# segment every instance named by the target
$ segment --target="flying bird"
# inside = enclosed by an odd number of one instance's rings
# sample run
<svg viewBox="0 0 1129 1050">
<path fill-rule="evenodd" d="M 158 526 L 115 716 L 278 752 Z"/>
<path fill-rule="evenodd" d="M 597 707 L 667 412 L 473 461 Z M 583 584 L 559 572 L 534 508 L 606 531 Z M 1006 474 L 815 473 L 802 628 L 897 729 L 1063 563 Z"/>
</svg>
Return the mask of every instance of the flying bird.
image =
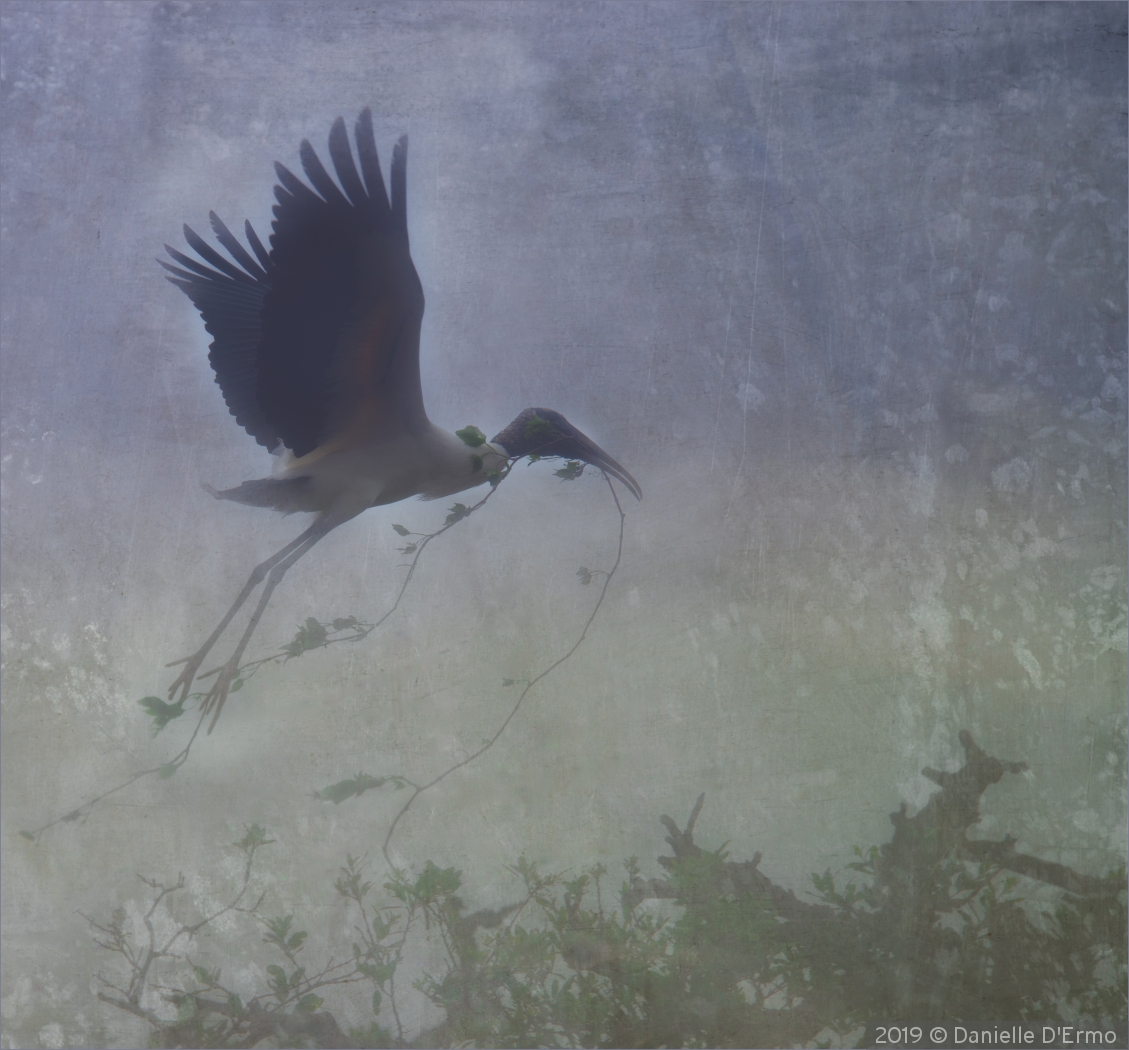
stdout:
<svg viewBox="0 0 1129 1050">
<path fill-rule="evenodd" d="M 381 173 L 370 110 L 364 109 L 354 127 L 358 172 L 344 121 L 339 117 L 331 127 L 327 145 L 338 182 L 332 179 L 307 140 L 300 144 L 300 157 L 309 186 L 278 162 L 269 253 L 248 222 L 243 226 L 250 253 L 212 211 L 209 217 L 216 239 L 231 257 L 225 258 L 185 224 L 184 237 L 199 260 L 165 246 L 177 266 L 158 260 L 197 308 L 211 337 L 209 360 L 228 409 L 250 436 L 281 459 L 274 474 L 221 491 L 205 486 L 215 498 L 281 511 L 314 513 L 314 522 L 290 543 L 255 567 L 230 609 L 196 653 L 169 666 L 186 665 L 168 692 L 184 701 L 211 649 L 259 585 L 264 589 L 231 658 L 214 672 L 217 678 L 201 704 L 202 715 L 214 710 L 208 733 L 214 727 L 239 668 L 242 655 L 274 591 L 288 569 L 327 534 L 367 509 L 412 498 L 436 499 L 480 485 L 523 456 L 562 457 L 590 464 L 622 482 L 638 500 L 642 492 L 631 474 L 560 414 L 545 408 L 527 408 L 488 443 L 478 434 L 445 432 L 429 420 L 424 405 L 418 360 L 425 297 L 410 255 L 406 203 L 407 136 L 400 138 L 392 153 L 389 196 Z"/>
</svg>

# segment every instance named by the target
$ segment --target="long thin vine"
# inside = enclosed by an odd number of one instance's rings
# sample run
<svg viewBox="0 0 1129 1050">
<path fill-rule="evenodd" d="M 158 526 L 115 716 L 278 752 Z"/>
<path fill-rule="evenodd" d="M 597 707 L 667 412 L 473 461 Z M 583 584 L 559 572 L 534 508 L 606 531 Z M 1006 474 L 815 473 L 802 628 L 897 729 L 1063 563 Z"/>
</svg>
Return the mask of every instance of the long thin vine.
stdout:
<svg viewBox="0 0 1129 1050">
<path fill-rule="evenodd" d="M 573 655 L 585 640 L 587 633 L 602 605 L 612 579 L 621 562 L 623 547 L 625 514 L 609 477 L 604 473 L 604 478 L 607 483 L 619 517 L 619 529 L 616 556 L 612 568 L 602 573 L 604 577 L 599 596 L 577 639 L 570 649 L 533 678 L 527 681 L 516 701 L 493 735 L 476 751 L 461 761 L 453 765 L 425 784 L 417 785 L 402 776 L 389 777 L 384 779 L 399 782 L 413 789 L 410 795 L 392 820 L 382 845 L 382 851 L 387 862 L 392 866 L 389 847 L 393 835 L 399 822 L 420 795 L 429 790 L 458 770 L 468 766 L 493 747 L 517 714 L 530 691 Z M 583 568 L 580 575 L 587 574 L 589 581 L 595 574 Z"/>
<path fill-rule="evenodd" d="M 263 665 L 289 661 L 305 652 L 343 642 L 357 642 L 371 634 L 397 611 L 415 574 L 423 554 L 430 543 L 482 508 L 493 496 L 518 459 L 514 457 L 500 470 L 489 474 L 490 490 L 477 502 L 469 506 L 457 503 L 451 508 L 443 525 L 431 533 L 414 533 L 398 525 L 393 526 L 399 535 L 410 539 L 400 552 L 412 555 L 408 569 L 391 605 L 375 622 L 362 622 L 351 616 L 323 623 L 310 616 L 291 641 L 274 653 L 241 665 L 231 691 L 236 693 Z M 400 776 L 373 778 L 360 775 L 343 794 L 343 784 L 327 790 L 317 795 L 334 801 L 389 782 L 401 783 L 414 791 L 394 820 L 383 847 L 385 854 L 396 824 L 418 796 L 489 749 L 504 731 L 521 706 L 529 690 L 577 650 L 602 603 L 612 576 L 622 556 L 624 513 L 609 479 L 604 474 L 620 517 L 619 544 L 614 566 L 605 576 L 600 596 L 576 644 L 562 657 L 526 685 L 509 715 L 486 745 L 427 784 L 418 785 Z M 118 784 L 35 829 L 20 831 L 20 835 L 36 843 L 47 830 L 63 823 L 84 823 L 98 804 L 147 776 L 170 779 L 187 761 L 209 711 L 205 707 L 201 713 L 185 746 L 165 763 L 133 773 Z M 168 723 L 185 714 L 184 703 L 190 700 L 201 702 L 207 694 L 194 691 L 173 705 L 151 695 L 139 701 L 153 720 L 153 734 L 160 732 Z M 582 465 L 571 462 L 556 473 L 565 480 L 574 480 L 584 470 Z M 218 667 L 197 676 L 198 680 L 213 676 L 222 669 Z"/>
</svg>

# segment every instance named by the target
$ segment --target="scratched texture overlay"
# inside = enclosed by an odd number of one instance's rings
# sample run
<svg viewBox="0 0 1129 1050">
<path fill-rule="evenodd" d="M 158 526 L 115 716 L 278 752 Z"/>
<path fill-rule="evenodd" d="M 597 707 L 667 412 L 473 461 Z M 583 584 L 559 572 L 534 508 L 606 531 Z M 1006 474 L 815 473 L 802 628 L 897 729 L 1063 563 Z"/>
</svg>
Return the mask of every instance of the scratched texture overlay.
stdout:
<svg viewBox="0 0 1129 1050">
<path fill-rule="evenodd" d="M 172 777 L 149 776 L 29 841 L 26 836 L 182 749 L 196 720 L 189 713 L 154 736 L 140 698 L 166 695 L 171 669 L 213 629 L 253 565 L 297 535 L 304 519 L 211 500 L 200 483 L 224 487 L 270 473 L 271 458 L 229 417 L 207 362 L 208 335 L 188 299 L 162 279 L 163 242 L 183 249 L 182 222 L 207 234 L 209 210 L 268 235 L 275 159 L 297 171 L 304 137 L 323 155 L 331 121 L 371 108 L 382 159 L 409 133 L 408 212 L 413 254 L 427 297 L 421 352 L 425 403 L 436 424 L 495 432 L 530 404 L 561 410 L 640 480 L 642 503 L 624 493 L 623 559 L 583 646 L 531 692 L 495 747 L 413 804 L 388 847 L 397 865 L 461 869 L 467 908 L 499 907 L 518 896 L 517 857 L 573 874 L 601 860 L 618 890 L 624 857 L 638 854 L 644 877 L 662 875 L 663 813 L 683 823 L 703 791 L 695 841 L 743 860 L 761 851 L 761 872 L 808 900 L 811 872 L 842 871 L 859 847 L 889 840 L 891 810 L 918 811 L 935 788 L 920 769 L 957 770 L 963 728 L 990 754 L 1030 765 L 986 791 L 976 833 L 1096 876 L 1124 862 L 1126 843 L 1126 22 L 1121 4 L 7 3 L 3 4 L 3 1046 L 141 1046 L 147 1025 L 96 998 L 96 973 L 116 973 L 83 917 L 137 916 L 149 893 L 136 876 L 185 881 L 183 913 L 216 905 L 240 872 L 231 844 L 256 822 L 271 832 L 255 884 L 317 940 L 351 935 L 333 880 L 347 855 L 366 856 L 377 885 L 387 870 L 379 849 L 404 796 L 387 785 L 335 806 L 312 793 L 360 772 L 426 781 L 479 747 L 501 724 L 522 685 L 574 645 L 615 557 L 619 517 L 596 472 L 564 484 L 549 463 L 519 465 L 486 507 L 429 546 L 396 614 L 369 637 L 261 668 Z M 392 602 L 406 570 L 394 524 L 425 533 L 442 525 L 450 501 L 375 508 L 336 531 L 286 576 L 247 655 L 276 653 L 308 618 L 376 620 Z M 233 922 L 195 950 L 250 988 L 265 965 L 260 935 Z M 401 1012 L 409 1039 L 439 1015 L 409 984 L 437 960 L 435 945 L 406 960 Z M 341 1025 L 366 1023 L 367 998 L 331 1004 Z"/>
</svg>

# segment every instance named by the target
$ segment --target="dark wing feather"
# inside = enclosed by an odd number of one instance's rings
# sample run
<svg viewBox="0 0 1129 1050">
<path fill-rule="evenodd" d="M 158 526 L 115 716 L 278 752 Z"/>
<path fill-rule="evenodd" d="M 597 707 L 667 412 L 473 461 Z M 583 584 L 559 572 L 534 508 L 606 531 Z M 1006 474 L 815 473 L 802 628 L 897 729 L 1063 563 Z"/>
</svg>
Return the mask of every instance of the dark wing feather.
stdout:
<svg viewBox="0 0 1129 1050">
<path fill-rule="evenodd" d="M 258 391 L 261 408 L 296 456 L 304 455 L 332 437 L 345 434 L 417 432 L 428 425 L 419 382 L 419 330 L 424 307 L 423 294 L 410 254 L 405 222 L 397 221 L 385 197 L 372 132 L 370 112 L 365 110 L 357 125 L 358 152 L 367 190 L 357 175 L 343 127 L 330 133 L 330 154 L 345 194 L 336 186 L 308 143 L 300 151 L 304 169 L 320 197 L 279 164 L 271 242 L 270 290 L 263 301 Z M 393 161 L 392 182 L 399 215 L 406 215 L 402 145 Z"/>
<path fill-rule="evenodd" d="M 307 140 L 303 140 L 300 146 L 300 156 L 303 167 L 314 188 L 336 212 L 348 207 L 349 203 L 326 171 L 313 148 Z"/>
<path fill-rule="evenodd" d="M 245 234 L 247 239 L 260 263 L 264 268 L 268 268 L 270 264 L 269 254 L 255 233 L 249 222 L 245 219 Z"/>
<path fill-rule="evenodd" d="M 367 108 L 356 123 L 354 130 L 357 145 L 357 149 L 368 197 L 373 208 L 378 211 L 388 211 L 388 200 L 379 162 L 371 120 L 371 113 Z"/>
<path fill-rule="evenodd" d="M 176 267 L 158 260 L 172 275 L 168 279 L 182 289 L 201 313 L 206 329 L 213 337 L 209 352 L 209 359 L 226 404 L 238 423 L 261 444 L 273 452 L 281 442 L 280 434 L 264 415 L 258 400 L 256 364 L 262 304 L 270 285 L 266 269 L 257 266 L 213 212 L 211 220 L 220 242 L 245 269 L 240 270 L 214 251 L 189 226 L 184 228 L 186 239 L 201 256 L 214 264 L 214 270 L 165 245 L 169 254 L 181 267 Z M 249 238 L 253 246 L 257 241 L 248 223 Z"/>
<path fill-rule="evenodd" d="M 185 223 L 183 230 L 186 241 L 204 260 L 230 277 L 237 282 L 250 285 L 257 283 L 256 279 L 226 260 L 213 249 L 189 227 Z"/>
<path fill-rule="evenodd" d="M 406 201 L 406 173 L 407 151 L 407 136 L 402 136 L 398 141 L 394 149 L 391 170 L 391 208 L 394 225 L 403 232 L 406 238 L 407 232 Z"/>
<path fill-rule="evenodd" d="M 330 156 L 341 187 L 336 185 L 307 141 L 299 148 L 303 169 L 317 193 L 280 163 L 269 254 L 248 222 L 244 228 L 254 259 L 212 212 L 212 230 L 235 263 L 223 257 L 186 226 L 185 240 L 209 266 L 165 246 L 180 268 L 161 262 L 200 311 L 213 340 L 209 357 L 229 410 L 249 433 L 272 452 L 281 442 L 301 457 L 332 437 L 344 434 L 418 432 L 428 425 L 419 381 L 419 333 L 424 305 L 422 289 L 410 257 L 406 221 L 406 137 L 395 146 L 391 172 L 392 203 L 390 207 L 377 155 L 370 111 L 366 109 L 354 125 L 360 173 L 355 165 L 343 120 L 334 121 L 329 138 Z"/>
<path fill-rule="evenodd" d="M 267 276 L 265 270 L 251 257 L 218 217 L 213 210 L 208 216 L 214 233 L 221 244 L 244 269 L 258 280 L 266 280 Z M 247 228 L 251 241 L 257 240 L 248 222 Z"/>
<path fill-rule="evenodd" d="M 344 121 L 339 117 L 333 123 L 329 136 L 329 148 L 334 167 L 346 195 L 352 201 L 364 200 L 369 196 L 360 180 L 353 158 Z"/>
</svg>

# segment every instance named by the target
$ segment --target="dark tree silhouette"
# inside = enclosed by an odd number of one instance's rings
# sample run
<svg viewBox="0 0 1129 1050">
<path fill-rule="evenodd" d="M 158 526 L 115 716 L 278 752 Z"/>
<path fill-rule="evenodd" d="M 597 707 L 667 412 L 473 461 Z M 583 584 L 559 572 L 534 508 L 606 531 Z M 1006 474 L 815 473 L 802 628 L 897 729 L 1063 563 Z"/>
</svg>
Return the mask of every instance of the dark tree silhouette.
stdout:
<svg viewBox="0 0 1129 1050">
<path fill-rule="evenodd" d="M 940 789 L 918 813 L 894 812 L 892 840 L 859 854 L 844 886 L 829 872 L 813 876 L 813 900 L 804 900 L 760 871 L 761 854 L 740 862 L 696 844 L 693 830 L 706 798 L 700 795 L 684 827 L 663 815 L 671 854 L 657 858 L 665 874 L 645 879 L 635 858 L 628 861 L 616 909 L 606 901 L 600 864 L 572 879 L 543 874 L 523 858 L 512 869 L 525 884 L 523 897 L 502 908 L 467 913 L 460 896 L 463 873 L 428 863 L 416 877 L 394 871 L 384 884 L 388 903 L 374 907 L 361 866 L 350 857 L 335 887 L 359 915 L 350 958 L 309 971 L 297 960 L 307 934 L 292 929 L 292 916 L 264 919 L 261 900 L 246 906 L 255 852 L 269 842 L 257 827 L 238 846 L 246 855 L 244 877 L 227 906 L 157 941 L 150 918 L 178 888 L 147 880 L 154 897 L 140 929 L 127 930 L 123 915 L 97 925 L 99 943 L 127 967 L 125 980 L 103 979 L 102 999 L 147 1021 L 154 1045 L 171 1047 L 332 1046 L 663 1046 L 778 1047 L 837 1041 L 872 1046 L 873 1024 L 1062 1024 L 1114 1032 L 1126 1046 L 1126 871 L 1098 878 L 1015 850 L 1015 839 L 970 839 L 985 790 L 1027 765 L 989 756 L 963 731 L 964 765 L 954 773 L 922 770 Z M 177 954 L 176 944 L 230 911 L 261 923 L 282 964 L 267 967 L 271 986 L 245 1002 L 214 973 Z M 399 1020 L 396 971 L 409 939 L 430 936 L 440 941 L 448 959 L 442 972 L 418 979 L 414 986 L 445 1012 L 442 1022 L 409 1038 Z M 370 988 L 374 1020 L 367 1029 L 345 1033 L 318 993 L 357 983 Z"/>
</svg>

